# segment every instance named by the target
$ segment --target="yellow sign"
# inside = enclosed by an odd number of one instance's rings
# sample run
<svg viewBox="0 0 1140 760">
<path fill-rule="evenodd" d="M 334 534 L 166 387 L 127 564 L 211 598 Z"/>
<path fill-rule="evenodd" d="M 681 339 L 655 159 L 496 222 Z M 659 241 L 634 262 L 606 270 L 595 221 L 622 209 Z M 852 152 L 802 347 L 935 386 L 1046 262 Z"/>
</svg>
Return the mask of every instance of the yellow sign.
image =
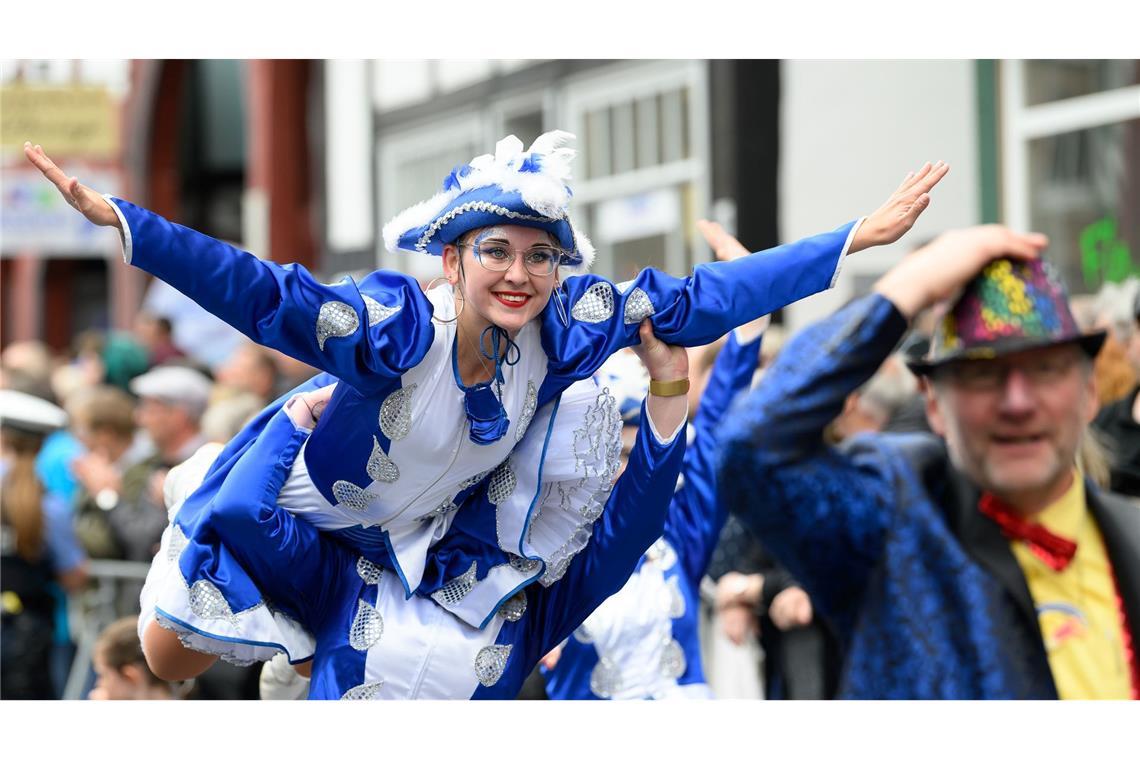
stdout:
<svg viewBox="0 0 1140 760">
<path fill-rule="evenodd" d="M 48 86 L 12 84 L 0 88 L 0 149 L 6 153 L 20 150 L 26 140 L 43 145 L 46 151 L 54 157 L 109 159 L 117 157 L 119 145 L 118 107 L 106 88 L 93 86 Z"/>
</svg>

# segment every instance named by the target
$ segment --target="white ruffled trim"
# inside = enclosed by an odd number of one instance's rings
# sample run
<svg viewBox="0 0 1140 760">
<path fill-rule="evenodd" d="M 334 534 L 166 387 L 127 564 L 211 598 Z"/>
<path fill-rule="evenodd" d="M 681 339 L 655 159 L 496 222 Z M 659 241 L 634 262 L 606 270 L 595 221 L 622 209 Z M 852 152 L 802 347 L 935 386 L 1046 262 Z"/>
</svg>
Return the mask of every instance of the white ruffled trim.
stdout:
<svg viewBox="0 0 1140 760">
<path fill-rule="evenodd" d="M 114 211 L 119 219 L 121 227 L 121 242 L 123 246 L 123 259 L 126 264 L 131 264 L 133 253 L 133 243 L 130 228 L 124 215 L 115 202 L 113 197 L 109 194 L 103 194 L 103 197 Z"/>
<path fill-rule="evenodd" d="M 868 217 L 863 216 L 856 220 L 848 234 L 841 252 L 836 263 L 835 269 L 827 289 L 834 288 L 839 278 L 844 263 L 853 240 L 858 230 Z"/>
</svg>

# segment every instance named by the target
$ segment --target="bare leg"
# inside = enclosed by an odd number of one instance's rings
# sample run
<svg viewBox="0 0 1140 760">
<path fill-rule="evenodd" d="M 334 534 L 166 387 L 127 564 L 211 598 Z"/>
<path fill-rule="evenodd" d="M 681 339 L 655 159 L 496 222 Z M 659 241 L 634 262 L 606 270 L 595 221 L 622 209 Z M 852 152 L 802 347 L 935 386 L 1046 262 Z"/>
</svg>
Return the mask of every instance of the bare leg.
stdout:
<svg viewBox="0 0 1140 760">
<path fill-rule="evenodd" d="M 176 633 L 160 626 L 155 620 L 151 620 L 143 631 L 142 646 L 148 666 L 155 675 L 164 680 L 171 681 L 185 680 L 199 676 L 218 660 L 217 656 L 194 651 L 183 646 Z"/>
</svg>

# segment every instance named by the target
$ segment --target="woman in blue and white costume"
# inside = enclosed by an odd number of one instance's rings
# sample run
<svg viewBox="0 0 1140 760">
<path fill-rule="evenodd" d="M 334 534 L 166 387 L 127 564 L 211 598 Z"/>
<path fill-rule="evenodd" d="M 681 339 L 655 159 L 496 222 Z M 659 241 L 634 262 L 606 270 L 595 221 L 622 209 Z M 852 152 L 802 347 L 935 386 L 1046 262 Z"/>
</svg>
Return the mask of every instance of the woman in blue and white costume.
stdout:
<svg viewBox="0 0 1140 760">
<path fill-rule="evenodd" d="M 532 584 L 516 593 L 487 625 L 477 628 L 445 612 L 446 604 L 416 594 L 405 600 L 401 583 L 395 575 L 278 506 L 279 492 L 312 427 L 307 406 L 315 406 L 319 392 L 296 398 L 270 420 L 216 490 L 209 508 L 218 539 L 234 549 L 233 555 L 268 594 L 314 634 L 316 643 L 308 692 L 309 699 L 513 698 L 542 654 L 572 631 L 599 603 L 619 587 L 660 530 L 685 453 L 686 395 L 651 395 L 637 403 L 647 421 L 633 447 L 628 466 L 613 488 L 587 545 L 556 585 Z M 645 324 L 641 354 L 654 377 L 676 385 L 688 375 L 685 349 L 664 346 Z M 192 461 L 171 472 L 169 497 L 175 505 L 203 474 L 205 463 Z M 464 500 L 463 511 L 494 512 L 485 481 Z M 594 381 L 579 381 L 563 394 L 564 405 L 597 396 Z M 199 668 L 206 664 L 193 652 L 183 652 Z"/>
<path fill-rule="evenodd" d="M 946 171 L 928 165 L 869 217 L 817 236 L 738 260 L 697 266 L 688 278 L 674 278 L 652 269 L 619 286 L 593 275 L 567 276 L 587 268 L 594 251 L 569 218 L 569 134 L 543 134 L 527 152 L 513 136 L 448 176 L 441 193 L 399 215 L 384 228 L 388 249 L 441 255 L 449 286 L 422 292 L 415 279 L 381 270 L 361 280 L 324 285 L 296 265 L 277 266 L 159 217 L 125 201 L 99 195 L 63 174 L 37 146 L 25 145 L 25 154 L 90 221 L 120 229 L 126 260 L 170 283 L 253 339 L 328 372 L 318 383 L 340 382 L 281 491 L 280 503 L 395 573 L 405 593 L 453 599 L 446 609 L 469 622 L 485 626 L 522 584 L 555 582 L 586 543 L 616 467 L 603 425 L 563 419 L 558 398 L 574 381 L 591 376 L 614 351 L 636 342 L 639 322 L 648 316 L 658 337 L 675 345 L 702 345 L 742 323 L 832 285 L 845 254 L 900 238 L 930 201 L 926 193 Z M 312 655 L 312 638 L 266 598 L 214 537 L 205 503 L 283 402 L 279 400 L 225 448 L 200 490 L 183 507 L 174 526 L 188 544 L 177 553 L 179 570 L 156 595 L 157 615 L 193 645 L 240 662 L 262 659 L 281 649 L 295 662 Z M 486 477 L 495 517 L 490 526 L 456 507 Z M 444 538 L 458 531 L 470 539 L 461 550 L 446 552 Z M 567 457 L 556 473 L 554 455 L 576 448 L 588 456 Z M 574 436 L 584 429 L 593 445 L 573 448 Z M 443 588 L 478 588 L 459 600 Z M 606 399 L 598 399 L 591 414 L 604 419 Z M 511 559 L 514 573 L 490 573 Z"/>
<path fill-rule="evenodd" d="M 728 513 L 716 490 L 717 427 L 737 395 L 748 388 L 759 363 L 760 345 L 768 320 L 767 316 L 731 331 L 716 359 L 692 421 L 681 476 L 666 515 L 663 533 L 641 558 L 636 569 L 620 591 L 602 603 L 562 646 L 543 659 L 547 695 L 552 699 L 712 699 L 702 668 L 699 637 L 699 586 Z M 624 355 L 615 355 L 603 367 L 598 378 L 616 397 L 626 430 L 641 431 L 641 403 L 649 380 L 636 362 L 618 362 Z M 727 246 L 737 241 L 719 230 L 719 225 L 708 225 L 704 234 L 722 261 L 738 255 Z"/>
</svg>

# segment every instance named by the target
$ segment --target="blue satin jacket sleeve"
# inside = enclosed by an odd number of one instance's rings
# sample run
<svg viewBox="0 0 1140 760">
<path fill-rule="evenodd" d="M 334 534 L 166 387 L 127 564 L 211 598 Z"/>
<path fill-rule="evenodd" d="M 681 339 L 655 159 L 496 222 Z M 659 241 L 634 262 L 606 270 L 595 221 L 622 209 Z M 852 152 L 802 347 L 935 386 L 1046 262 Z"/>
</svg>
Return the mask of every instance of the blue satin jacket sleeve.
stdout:
<svg viewBox="0 0 1140 760">
<path fill-rule="evenodd" d="M 322 539 L 318 529 L 277 506 L 278 494 L 309 431 L 297 429 L 284 412 L 277 412 L 269 420 L 220 485 L 210 507 L 211 525 L 228 549 L 264 592 L 298 617 L 300 622 L 311 630 L 315 629 L 332 593 L 332 585 L 320 580 L 338 576 L 342 565 L 353 562 L 346 550 L 335 542 Z"/>
<path fill-rule="evenodd" d="M 733 330 L 729 335 L 715 362 L 692 424 L 695 434 L 689 443 L 683 466 L 683 484 L 675 494 L 665 522 L 664 535 L 677 552 L 688 577 L 696 583 L 703 574 L 727 517 L 727 510 L 716 489 L 716 469 L 719 450 L 718 429 L 726 412 L 737 394 L 748 387 L 759 360 L 760 337 L 742 345 Z"/>
<path fill-rule="evenodd" d="M 907 323 L 891 302 L 876 293 L 856 301 L 799 334 L 785 346 L 755 392 L 736 408 L 721 430 L 722 457 L 720 494 L 732 511 L 800 582 L 823 612 L 842 628 L 849 626 L 868 577 L 882 555 L 893 492 L 890 463 L 881 461 L 881 447 L 858 446 L 859 435 L 841 449 L 825 444 L 822 431 L 841 411 L 846 397 L 872 376 L 905 332 Z"/>
<path fill-rule="evenodd" d="M 589 543 L 573 561 L 562 579 L 540 593 L 537 614 L 528 621 L 535 636 L 541 639 L 538 656 L 544 654 L 572 633 L 602 602 L 621 588 L 635 569 L 641 556 L 662 533 L 665 517 L 687 448 L 683 429 L 667 444 L 660 443 L 647 425 L 641 425 L 626 469 L 613 488 L 601 516 L 595 524 Z M 648 418 L 643 402 L 642 419 Z"/>
<path fill-rule="evenodd" d="M 349 278 L 333 285 L 320 284 L 304 267 L 292 263 L 284 266 L 265 261 L 117 198 L 112 200 L 125 222 L 124 243 L 128 262 L 162 279 L 253 340 L 328 372 L 364 393 L 420 363 L 434 337 L 432 307 L 413 278 L 385 270 L 372 273 L 358 285 Z"/>
<path fill-rule="evenodd" d="M 617 286 L 594 274 L 568 278 L 544 310 L 542 338 L 553 376 L 587 377 L 618 349 L 640 342 L 637 333 L 642 318 L 650 317 L 657 337 L 672 345 L 695 346 L 709 343 L 738 326 L 832 286 L 841 261 L 855 235 L 857 220 L 829 232 L 725 262 L 698 264 L 689 277 L 677 278 L 653 269 L 643 270 L 635 279 Z M 568 326 L 562 322 L 562 311 L 567 315 Z"/>
</svg>

